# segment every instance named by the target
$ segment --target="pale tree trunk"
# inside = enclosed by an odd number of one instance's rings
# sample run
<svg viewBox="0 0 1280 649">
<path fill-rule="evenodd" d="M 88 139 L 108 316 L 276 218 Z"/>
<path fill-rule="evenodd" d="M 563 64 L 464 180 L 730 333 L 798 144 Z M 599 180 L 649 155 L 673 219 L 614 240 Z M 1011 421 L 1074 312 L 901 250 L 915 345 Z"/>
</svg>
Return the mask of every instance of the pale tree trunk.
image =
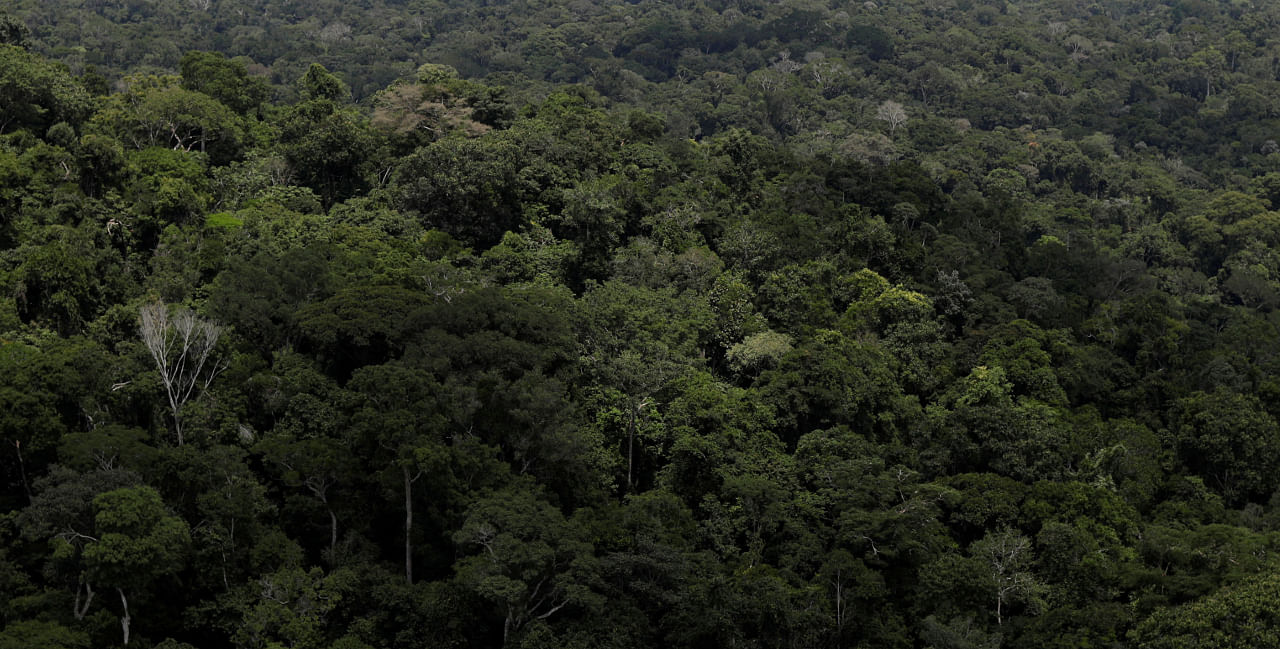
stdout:
<svg viewBox="0 0 1280 649">
<path fill-rule="evenodd" d="M 841 646 L 843 643 L 843 630 L 845 622 L 845 605 L 843 589 L 843 583 L 839 569 L 838 569 L 836 575 L 833 581 L 834 589 L 836 616 L 835 622 L 836 624 L 837 636 Z"/>
<path fill-rule="evenodd" d="M 329 559 L 331 567 L 336 563 L 336 545 L 338 533 L 338 523 L 336 515 L 331 508 L 328 511 L 331 521 L 331 537 Z"/>
<path fill-rule="evenodd" d="M 626 490 L 630 492 L 633 485 L 633 456 L 634 436 L 636 420 L 636 414 L 635 409 L 631 409 L 628 427 L 628 464 Z"/>
<path fill-rule="evenodd" d="M 313 476 L 306 479 L 304 484 L 324 506 L 330 518 L 330 531 L 329 562 L 332 567 L 336 562 L 336 547 L 338 532 L 338 522 L 336 514 L 327 496 L 327 491 L 336 481 L 329 476 Z"/>
<path fill-rule="evenodd" d="M 83 620 L 94 598 L 95 594 L 89 582 L 77 586 L 75 601 L 73 605 L 73 613 L 76 620 Z M 88 595 L 84 598 L 83 606 L 81 606 L 81 585 Z"/>
<path fill-rule="evenodd" d="M 405 510 L 405 543 L 404 548 L 405 574 L 407 583 L 412 584 L 413 580 L 412 547 L 411 534 L 413 518 L 412 497 L 412 484 L 423 475 L 421 470 L 411 478 L 408 465 L 402 467 L 405 500 L 404 504 Z"/>
<path fill-rule="evenodd" d="M 229 580 L 227 572 L 227 551 L 226 546 L 223 546 L 220 552 L 221 560 L 221 575 L 225 590 L 230 592 Z M 230 543 L 232 552 L 234 553 L 235 525 L 235 519 L 233 518 L 230 523 L 229 530 Z"/>
<path fill-rule="evenodd" d="M 116 588 L 120 597 L 123 609 L 123 614 L 120 619 L 123 633 L 123 644 L 128 645 L 130 640 L 130 629 L 131 617 L 129 613 L 128 604 L 126 597 L 122 589 Z"/>
<path fill-rule="evenodd" d="M 21 440 L 14 440 L 13 443 L 19 464 L 20 476 L 22 482 L 24 493 L 30 505 L 32 496 L 25 468 L 25 463 L 24 458 L 21 452 Z"/>
</svg>

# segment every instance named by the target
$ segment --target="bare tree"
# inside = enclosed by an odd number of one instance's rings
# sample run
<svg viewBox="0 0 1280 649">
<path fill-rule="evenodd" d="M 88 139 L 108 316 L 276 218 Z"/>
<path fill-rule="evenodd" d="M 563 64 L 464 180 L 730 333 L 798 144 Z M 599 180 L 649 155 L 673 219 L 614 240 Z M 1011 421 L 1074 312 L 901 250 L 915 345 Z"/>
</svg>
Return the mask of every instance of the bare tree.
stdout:
<svg viewBox="0 0 1280 649">
<path fill-rule="evenodd" d="M 881 104 L 877 110 L 877 118 L 888 123 L 890 127 L 890 135 L 892 136 L 895 130 L 905 124 L 908 118 L 907 114 L 902 104 L 891 100 L 886 100 Z"/>
<path fill-rule="evenodd" d="M 776 70 L 785 74 L 793 74 L 797 71 L 803 68 L 803 64 L 790 58 L 790 52 L 785 50 L 779 53 L 778 59 L 772 63 L 771 67 Z"/>
<path fill-rule="evenodd" d="M 830 88 L 838 90 L 838 83 L 852 74 L 840 61 L 824 59 L 817 59 L 808 65 L 808 71 L 813 81 L 819 89 L 825 92 Z"/>
<path fill-rule="evenodd" d="M 226 360 L 215 356 L 216 345 L 222 331 L 221 327 L 196 315 L 189 309 L 173 308 L 158 300 L 144 305 L 140 310 L 141 330 L 142 338 L 159 371 L 174 421 L 175 432 L 180 447 L 184 441 L 181 416 L 183 406 L 204 392 L 218 374 L 226 368 Z"/>
<path fill-rule="evenodd" d="M 1033 603 L 1040 588 L 1030 571 L 1032 563 L 1031 541 L 1013 529 L 988 532 L 982 539 L 973 543 L 970 553 L 988 566 L 994 589 L 997 624 L 1002 624 L 1006 605 L 1018 601 Z"/>
<path fill-rule="evenodd" d="M 1069 56 L 1078 63 L 1087 59 L 1094 49 L 1094 45 L 1092 41 L 1083 35 L 1077 34 L 1073 34 L 1065 39 L 1065 44 L 1071 50 Z"/>
</svg>

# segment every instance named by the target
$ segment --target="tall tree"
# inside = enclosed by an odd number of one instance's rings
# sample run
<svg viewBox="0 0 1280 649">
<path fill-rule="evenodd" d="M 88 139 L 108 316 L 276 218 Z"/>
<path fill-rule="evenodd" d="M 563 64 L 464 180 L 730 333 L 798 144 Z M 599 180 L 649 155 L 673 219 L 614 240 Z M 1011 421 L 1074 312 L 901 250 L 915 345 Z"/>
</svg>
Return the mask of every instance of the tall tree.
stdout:
<svg viewBox="0 0 1280 649">
<path fill-rule="evenodd" d="M 159 373 L 166 395 L 178 445 L 183 445 L 182 409 L 209 388 L 214 379 L 227 367 L 227 361 L 219 352 L 217 345 L 222 332 L 221 327 L 198 316 L 188 309 L 172 307 L 161 301 L 153 301 L 143 305 L 140 310 L 140 331 L 142 339 Z"/>
</svg>

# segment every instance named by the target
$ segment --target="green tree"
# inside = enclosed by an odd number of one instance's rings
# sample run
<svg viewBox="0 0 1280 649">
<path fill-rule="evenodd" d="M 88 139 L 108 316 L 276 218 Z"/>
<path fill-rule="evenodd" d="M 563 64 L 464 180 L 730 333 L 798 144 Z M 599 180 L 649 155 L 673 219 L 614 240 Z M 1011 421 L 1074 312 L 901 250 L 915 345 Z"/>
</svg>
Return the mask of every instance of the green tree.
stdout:
<svg viewBox="0 0 1280 649">
<path fill-rule="evenodd" d="M 132 618 L 126 593 L 145 594 L 153 581 L 180 571 L 190 550 L 190 531 L 185 521 L 168 513 L 158 493 L 149 487 L 128 487 L 103 493 L 93 499 L 95 538 L 83 548 L 83 558 L 88 580 L 114 588 L 119 596 L 121 607 L 120 619 L 124 644 L 129 644 Z"/>
<path fill-rule="evenodd" d="M 277 570 L 262 577 L 254 591 L 256 595 L 248 602 L 233 636 L 237 646 L 253 649 L 267 649 L 286 646 L 301 649 L 319 649 L 344 646 L 333 643 L 335 620 L 355 586 L 352 572 L 340 570 L 327 574 L 320 568 L 305 569 L 297 566 L 282 566 Z"/>
<path fill-rule="evenodd" d="M 365 116 L 349 108 L 342 108 L 339 103 L 346 93 L 345 86 L 316 63 L 301 80 L 306 100 L 280 113 L 278 146 L 297 182 L 316 191 L 325 208 L 367 190 L 372 172 L 373 155 L 378 146 L 378 137 Z"/>
<path fill-rule="evenodd" d="M 364 442 L 375 444 L 382 452 L 382 465 L 378 469 L 392 476 L 399 484 L 403 505 L 403 563 L 406 582 L 412 584 L 414 579 L 413 558 L 415 484 L 424 477 L 433 482 L 447 479 L 449 454 L 443 440 L 448 432 L 449 413 L 441 386 L 426 372 L 396 365 L 387 364 L 362 368 L 353 375 L 349 386 L 361 396 L 359 409 L 353 416 L 353 428 Z"/>
<path fill-rule="evenodd" d="M 31 34 L 30 28 L 22 20 L 15 16 L 6 13 L 0 16 L 0 44 L 11 45 L 26 49 L 30 44 L 29 42 Z"/>
<path fill-rule="evenodd" d="M 91 110 L 92 100 L 84 88 L 71 77 L 64 68 L 27 52 L 17 44 L 0 43 L 0 134 L 24 128 L 43 134 L 51 125 L 61 122 L 80 123 Z"/>
<path fill-rule="evenodd" d="M 1197 392 L 1180 401 L 1177 434 L 1178 452 L 1186 466 L 1215 486 L 1230 503 L 1261 497 L 1274 491 L 1277 464 L 1280 460 L 1280 448 L 1276 442 L 1280 433 L 1275 420 L 1261 408 L 1256 397 L 1219 390 L 1213 393 Z"/>
<path fill-rule="evenodd" d="M 136 473 L 116 468 L 101 468 L 81 473 L 63 467 L 55 466 L 34 485 L 35 492 L 30 504 L 18 517 L 17 522 L 25 538 L 49 542 L 51 549 L 49 567 L 52 579 L 74 591 L 71 613 L 76 620 L 85 619 L 97 594 L 93 586 L 103 587 L 96 574 L 91 574 L 83 560 L 83 551 L 88 545 L 99 541 L 95 518 L 94 499 L 101 494 L 137 485 L 140 479 Z"/>
<path fill-rule="evenodd" d="M 929 411 L 941 448 L 928 449 L 932 452 L 948 449 L 954 468 L 962 470 L 989 470 L 1025 481 L 1051 476 L 1062 476 L 1068 468 L 1067 436 L 1057 411 L 1043 403 L 1030 399 L 1014 399 L 1012 385 L 1001 367 L 977 366 L 969 375 L 953 384 L 943 399 L 947 409 L 934 404 Z"/>
<path fill-rule="evenodd" d="M 271 95 L 270 85 L 260 77 L 249 75 L 245 62 L 239 59 L 228 59 L 222 53 L 194 51 L 184 53 L 179 63 L 183 87 L 212 97 L 240 115 L 248 115 L 259 108 Z"/>
<path fill-rule="evenodd" d="M 526 153 L 511 138 L 491 136 L 477 139 L 449 138 L 421 147 L 413 154 L 400 161 L 394 176 L 398 207 L 418 216 L 426 227 L 443 231 L 467 244 L 486 249 L 497 242 L 505 231 L 518 231 L 523 223 L 520 180 L 521 168 L 527 168 Z"/>
<path fill-rule="evenodd" d="M 1280 645 L 1280 620 L 1271 604 L 1280 593 L 1280 580 L 1275 570 L 1268 570 L 1227 587 L 1203 599 L 1183 606 L 1160 609 L 1138 625 L 1129 636 L 1142 649 L 1180 649 L 1184 647 L 1202 647 L 1208 649 L 1228 649 L 1275 646 Z"/>
<path fill-rule="evenodd" d="M 568 606 L 580 613 L 598 610 L 604 603 L 595 589 L 598 568 L 592 545 L 578 521 L 566 518 L 534 491 L 522 485 L 517 485 L 479 500 L 468 509 L 464 523 L 453 536 L 454 542 L 468 555 L 455 564 L 456 580 L 495 606 L 502 621 L 502 646 L 510 645 L 533 625 L 550 620 Z"/>
<path fill-rule="evenodd" d="M 297 84 L 304 98 L 308 100 L 326 100 L 332 102 L 339 102 L 349 97 L 350 89 L 337 76 L 331 73 L 322 65 L 318 63 L 312 63 L 303 77 L 299 79 Z"/>
<path fill-rule="evenodd" d="M 99 345 L 80 337 L 64 338 L 50 334 L 23 341 L 10 341 L 0 346 L 0 441 L 5 447 L 0 463 L 3 468 L 5 494 L 3 502 L 12 511 L 32 501 L 36 482 L 60 457 L 58 447 L 68 436 L 84 429 L 85 416 L 103 419 L 111 401 L 102 397 L 110 390 L 112 369 L 108 357 Z"/>
<path fill-rule="evenodd" d="M 845 425 L 872 439 L 886 441 L 899 437 L 920 414 L 918 402 L 903 394 L 894 375 L 892 358 L 878 346 L 853 340 L 836 331 L 819 331 L 816 335 L 782 357 L 776 369 L 764 372 L 756 382 L 762 399 L 777 410 L 782 438 L 792 442 L 811 430 Z"/>
<path fill-rule="evenodd" d="M 51 226 L 29 230 L 26 244 L 13 251 L 20 263 L 9 276 L 16 296 L 19 317 L 66 335 L 82 332 L 86 324 L 97 316 L 107 301 L 116 298 L 118 286 L 104 281 L 103 274 L 119 268 L 118 262 L 98 248 L 95 234 L 82 227 Z"/>
<path fill-rule="evenodd" d="M 242 127 L 238 115 L 210 96 L 181 87 L 178 77 L 130 77 L 128 89 L 125 93 L 113 95 L 106 106 L 95 115 L 94 121 L 113 130 L 115 135 L 140 150 L 154 146 L 184 151 L 207 153 L 216 161 L 224 162 L 238 155 L 241 147 Z"/>
</svg>

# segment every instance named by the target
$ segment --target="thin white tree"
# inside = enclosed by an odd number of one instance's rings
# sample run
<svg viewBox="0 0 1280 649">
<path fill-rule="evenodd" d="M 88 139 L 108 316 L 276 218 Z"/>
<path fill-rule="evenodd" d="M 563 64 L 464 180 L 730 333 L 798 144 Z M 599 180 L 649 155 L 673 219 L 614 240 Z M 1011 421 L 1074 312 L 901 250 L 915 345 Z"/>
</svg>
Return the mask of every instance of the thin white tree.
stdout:
<svg viewBox="0 0 1280 649">
<path fill-rule="evenodd" d="M 159 300 L 142 305 L 140 310 L 141 332 L 142 339 L 155 363 L 163 384 L 173 419 L 178 446 L 184 443 L 181 413 L 183 407 L 206 390 L 219 373 L 227 368 L 226 360 L 216 355 L 216 346 L 222 331 L 221 327 L 198 316 L 189 309 L 172 307 Z"/>
<path fill-rule="evenodd" d="M 902 104 L 891 100 L 886 100 L 877 108 L 877 119 L 887 122 L 890 127 L 890 135 L 892 136 L 896 129 L 904 125 L 908 121 L 908 116 Z"/>
<path fill-rule="evenodd" d="M 1034 605 L 1041 587 L 1035 580 L 1031 571 L 1032 559 L 1031 541 L 1017 531 L 1008 528 L 988 533 L 982 539 L 973 543 L 970 550 L 972 555 L 988 565 L 995 592 L 997 624 L 1002 625 L 1006 606 L 1016 601 L 1022 601 Z"/>
</svg>

